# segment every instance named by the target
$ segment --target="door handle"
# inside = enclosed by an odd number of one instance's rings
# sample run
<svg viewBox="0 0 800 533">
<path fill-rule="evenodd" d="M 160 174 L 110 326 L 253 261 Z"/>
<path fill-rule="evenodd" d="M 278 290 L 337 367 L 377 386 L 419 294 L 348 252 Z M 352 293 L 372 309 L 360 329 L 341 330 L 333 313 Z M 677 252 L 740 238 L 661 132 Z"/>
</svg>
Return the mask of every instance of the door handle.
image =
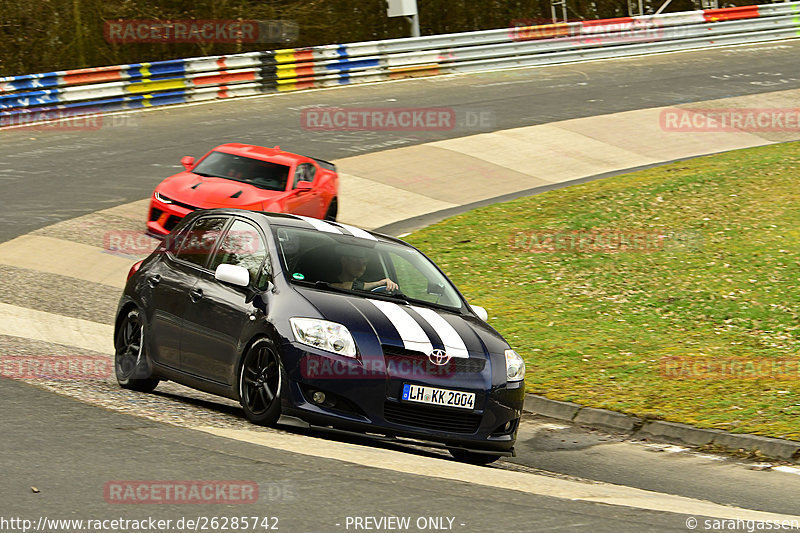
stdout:
<svg viewBox="0 0 800 533">
<path fill-rule="evenodd" d="M 195 303 L 199 301 L 199 300 L 203 298 L 203 291 L 200 289 L 192 289 L 190 292 L 190 297 L 193 303 Z"/>
<path fill-rule="evenodd" d="M 153 288 L 154 288 L 160 283 L 161 279 L 161 275 L 157 274 L 154 275 L 147 278 L 147 283 Z"/>
</svg>

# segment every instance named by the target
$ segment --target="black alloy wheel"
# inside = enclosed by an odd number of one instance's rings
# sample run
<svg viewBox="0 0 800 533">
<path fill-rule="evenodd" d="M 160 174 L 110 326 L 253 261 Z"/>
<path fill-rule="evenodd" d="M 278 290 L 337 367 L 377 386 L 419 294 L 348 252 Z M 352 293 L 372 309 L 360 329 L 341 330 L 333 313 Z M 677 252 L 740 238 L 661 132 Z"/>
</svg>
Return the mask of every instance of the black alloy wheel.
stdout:
<svg viewBox="0 0 800 533">
<path fill-rule="evenodd" d="M 281 388 L 283 384 L 283 370 L 278 356 L 272 342 L 267 339 L 260 339 L 253 344 L 247 352 L 243 360 L 240 373 L 240 402 L 247 418 L 254 423 L 261 425 L 272 425 L 280 418 L 281 406 Z"/>
</svg>

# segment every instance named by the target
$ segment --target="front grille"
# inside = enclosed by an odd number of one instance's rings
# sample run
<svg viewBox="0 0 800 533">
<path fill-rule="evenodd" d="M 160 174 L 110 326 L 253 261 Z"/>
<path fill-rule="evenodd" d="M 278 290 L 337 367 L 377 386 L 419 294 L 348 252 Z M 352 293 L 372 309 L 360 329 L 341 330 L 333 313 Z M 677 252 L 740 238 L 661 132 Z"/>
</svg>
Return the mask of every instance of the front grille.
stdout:
<svg viewBox="0 0 800 533">
<path fill-rule="evenodd" d="M 171 231 L 182 219 L 182 217 L 179 217 L 174 215 L 170 215 L 167 220 L 164 224 L 164 228 L 168 231 Z"/>
<path fill-rule="evenodd" d="M 152 221 L 156 221 L 159 219 L 163 212 L 162 210 L 156 208 L 152 208 L 150 212 L 150 215 L 149 220 Z"/>
<path fill-rule="evenodd" d="M 427 357 L 424 353 L 419 351 L 409 350 L 403 347 L 399 347 L 392 345 L 383 344 L 381 345 L 384 355 L 405 356 L 410 356 Z"/>
<path fill-rule="evenodd" d="M 467 434 L 475 433 L 480 426 L 481 415 L 470 412 L 462 412 L 452 411 L 445 408 L 431 408 L 395 402 L 385 402 L 384 407 L 384 418 L 389 422 L 405 426 Z"/>
<path fill-rule="evenodd" d="M 174 200 L 172 200 L 172 204 L 188 209 L 193 211 L 199 209 L 198 207 L 178 201 Z"/>
<path fill-rule="evenodd" d="M 441 368 L 439 374 L 443 373 L 452 374 L 465 374 L 480 373 L 484 370 L 486 363 L 486 359 L 482 357 L 472 357 L 468 358 L 453 358 Z M 399 366 L 405 361 L 410 362 L 423 360 L 427 365 L 428 360 L 427 355 L 422 352 L 411 350 L 390 345 L 381 345 L 386 359 L 387 366 Z"/>
</svg>

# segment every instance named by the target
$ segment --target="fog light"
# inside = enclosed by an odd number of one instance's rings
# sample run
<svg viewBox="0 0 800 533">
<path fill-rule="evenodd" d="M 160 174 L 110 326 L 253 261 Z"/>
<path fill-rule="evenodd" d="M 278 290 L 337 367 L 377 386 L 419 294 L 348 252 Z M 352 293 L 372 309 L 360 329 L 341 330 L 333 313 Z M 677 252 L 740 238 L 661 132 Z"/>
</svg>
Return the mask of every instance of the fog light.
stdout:
<svg viewBox="0 0 800 533">
<path fill-rule="evenodd" d="M 512 426 L 512 421 L 508 421 L 505 425 L 504 427 L 504 431 L 507 432 L 511 430 Z"/>
<path fill-rule="evenodd" d="M 326 398 L 326 394 L 320 391 L 317 391 L 313 393 L 312 399 L 315 403 L 319 404 L 323 404 L 325 402 Z"/>
</svg>

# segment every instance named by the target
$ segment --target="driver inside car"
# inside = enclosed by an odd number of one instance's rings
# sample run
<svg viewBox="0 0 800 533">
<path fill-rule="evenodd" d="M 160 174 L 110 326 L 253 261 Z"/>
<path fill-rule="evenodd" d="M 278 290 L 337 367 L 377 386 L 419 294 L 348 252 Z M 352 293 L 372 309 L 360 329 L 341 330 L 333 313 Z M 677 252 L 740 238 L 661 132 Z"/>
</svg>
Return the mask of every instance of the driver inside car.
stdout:
<svg viewBox="0 0 800 533">
<path fill-rule="evenodd" d="M 386 291 L 392 292 L 399 289 L 399 285 L 387 277 L 383 279 L 371 282 L 365 282 L 359 279 L 365 273 L 369 259 L 369 255 L 367 250 L 363 248 L 354 246 L 348 246 L 338 250 L 341 268 L 338 275 L 335 280 L 331 285 L 342 289 L 371 291 L 384 286 Z"/>
</svg>

